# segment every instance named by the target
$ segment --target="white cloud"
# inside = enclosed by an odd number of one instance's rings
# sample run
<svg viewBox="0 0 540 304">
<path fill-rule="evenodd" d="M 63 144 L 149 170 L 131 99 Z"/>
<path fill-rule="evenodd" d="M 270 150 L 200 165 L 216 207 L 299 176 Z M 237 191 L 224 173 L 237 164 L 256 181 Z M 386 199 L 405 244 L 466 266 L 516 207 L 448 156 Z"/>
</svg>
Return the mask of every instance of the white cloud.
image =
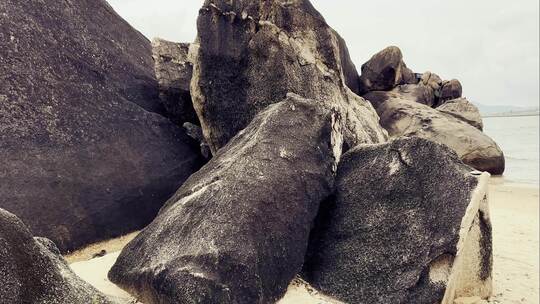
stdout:
<svg viewBox="0 0 540 304">
<path fill-rule="evenodd" d="M 539 106 L 539 0 L 518 0 L 514 1 L 500 0 L 411 0 L 407 1 L 391 0 L 361 1 L 343 0 L 311 0 L 328 21 L 347 41 L 353 59 L 358 68 L 376 52 L 389 45 L 397 45 L 402 49 L 407 65 L 417 72 L 430 70 L 448 79 L 457 78 L 463 83 L 465 95 L 472 101 L 485 104 L 504 104 L 526 106 Z M 196 17 L 203 0 L 109 0 L 112 6 L 137 29 L 150 38 L 157 36 L 174 41 L 192 41 L 196 33 Z"/>
</svg>

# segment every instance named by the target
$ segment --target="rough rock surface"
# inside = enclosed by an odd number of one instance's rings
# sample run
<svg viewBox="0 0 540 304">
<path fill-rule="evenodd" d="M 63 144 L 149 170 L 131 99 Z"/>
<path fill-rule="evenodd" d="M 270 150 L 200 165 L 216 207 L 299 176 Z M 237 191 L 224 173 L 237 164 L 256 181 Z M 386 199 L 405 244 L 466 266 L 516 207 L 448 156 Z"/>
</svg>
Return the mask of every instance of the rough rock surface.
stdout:
<svg viewBox="0 0 540 304">
<path fill-rule="evenodd" d="M 423 72 L 420 82 L 422 84 L 428 86 L 433 89 L 436 95 L 436 99 L 440 97 L 440 93 L 441 87 L 443 83 L 442 79 L 436 74 L 428 71 L 424 73 Z"/>
<path fill-rule="evenodd" d="M 403 56 L 401 51 L 398 47 L 390 46 L 376 54 L 367 62 L 361 67 L 360 86 L 360 92 L 364 94 L 371 91 L 386 91 L 391 90 L 398 85 L 403 84 L 413 84 L 417 82 L 413 72 L 407 67 L 403 61 Z"/>
<path fill-rule="evenodd" d="M 379 106 L 383 103 L 390 99 L 395 98 L 399 98 L 408 100 L 427 105 L 431 107 L 435 104 L 435 93 L 431 87 L 426 85 L 420 84 L 408 84 L 404 85 L 400 85 L 390 91 L 372 91 L 362 96 L 367 100 L 373 105 L 376 110 Z"/>
<path fill-rule="evenodd" d="M 473 104 L 464 98 L 460 98 L 456 99 L 447 101 L 436 109 L 442 112 L 451 115 L 479 129 L 479 130 L 483 130 L 483 121 L 479 109 Z"/>
<path fill-rule="evenodd" d="M 194 68 L 191 89 L 194 105 L 199 117 L 204 134 L 213 153 L 223 146 L 238 132 L 247 126 L 256 114 L 271 104 L 281 101 L 289 91 L 303 97 L 337 106 L 346 120 L 346 133 L 345 142 L 351 147 L 363 142 L 378 142 L 386 140 L 386 136 L 378 124 L 378 118 L 369 103 L 354 94 L 351 90 L 356 90 L 358 78 L 344 42 L 329 26 L 308 0 L 287 1 L 283 0 L 240 0 L 236 1 L 206 0 L 198 18 L 198 42 L 200 46 Z"/>
<path fill-rule="evenodd" d="M 348 303 L 411 303 L 424 304 L 440 303 L 444 296 L 452 267 L 452 262 L 458 251 L 462 221 L 465 216 L 478 180 L 470 172 L 470 168 L 462 163 L 454 152 L 442 145 L 420 138 L 406 138 L 379 145 L 361 145 L 344 154 L 339 166 L 336 182 L 336 198 L 323 204 L 310 239 L 309 251 L 304 268 L 304 276 L 315 289 Z M 477 251 L 468 253 L 483 255 L 478 261 L 483 267 L 485 279 L 491 278 L 491 232 L 488 220 L 483 231 L 486 242 L 476 244 Z"/>
<path fill-rule="evenodd" d="M 499 147 L 493 140 L 476 128 L 461 120 L 453 116 L 421 104 L 403 99 L 393 98 L 380 105 L 377 110 L 381 118 L 381 124 L 389 133 L 391 137 L 410 136 L 415 136 L 429 139 L 448 146 L 454 150 L 465 163 L 481 171 L 486 171 L 492 174 L 499 175 L 503 173 L 505 168 L 505 159 L 502 151 Z"/>
<path fill-rule="evenodd" d="M 72 272 L 56 247 L 50 240 L 42 238 L 33 238 L 27 227 L 14 215 L 0 208 L 0 304 L 87 304 L 91 303 L 100 304 L 112 303 L 108 298 L 80 279 Z"/>
<path fill-rule="evenodd" d="M 202 129 L 201 127 L 192 123 L 187 122 L 183 124 L 184 131 L 185 130 L 187 135 L 193 139 L 198 143 L 199 143 L 201 154 L 205 159 L 210 159 L 211 157 L 211 152 L 209 147 L 203 134 Z"/>
<path fill-rule="evenodd" d="M 460 98 L 462 97 L 462 87 L 461 83 L 457 80 L 453 79 L 449 81 L 445 81 L 442 83 L 441 90 L 439 100 L 439 104 L 441 104 L 447 101 Z"/>
<path fill-rule="evenodd" d="M 160 114 L 163 110 L 159 101 L 150 42 L 118 16 L 104 0 L 58 1 L 32 1 L 2 0 L 0 6 L 0 126 L 0 206 L 20 217 L 36 235 L 52 239 L 62 251 L 71 250 L 94 241 L 117 236 L 143 227 L 151 221 L 162 205 L 192 172 L 198 169 L 198 146 L 191 147 L 191 141 L 182 130 Z"/>
<path fill-rule="evenodd" d="M 159 96 L 162 103 L 165 108 L 167 116 L 180 126 L 186 122 L 199 124 L 198 119 L 191 100 L 190 89 L 190 84 L 192 76 L 193 65 L 189 56 L 190 43 L 177 43 L 158 38 L 152 40 L 153 55 L 157 80 L 159 84 Z"/>
<path fill-rule="evenodd" d="M 156 219 L 125 248 L 109 274 L 111 280 L 139 297 L 145 303 L 275 303 L 285 292 L 289 283 L 302 267 L 312 224 L 321 203 L 332 191 L 335 171 L 341 152 L 342 140 L 341 119 L 339 113 L 311 100 L 304 100 L 295 95 L 288 95 L 286 101 L 272 105 L 256 116 L 252 123 L 231 140 L 209 163 L 191 177 L 165 205 Z"/>
</svg>

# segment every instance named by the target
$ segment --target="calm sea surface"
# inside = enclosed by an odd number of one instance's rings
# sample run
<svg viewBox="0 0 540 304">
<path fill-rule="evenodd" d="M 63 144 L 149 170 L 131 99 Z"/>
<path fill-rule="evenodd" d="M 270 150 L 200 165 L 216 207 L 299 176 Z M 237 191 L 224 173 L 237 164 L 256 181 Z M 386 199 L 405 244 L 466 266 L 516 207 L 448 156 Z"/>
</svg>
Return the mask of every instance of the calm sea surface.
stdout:
<svg viewBox="0 0 540 304">
<path fill-rule="evenodd" d="M 539 177 L 540 173 L 539 148 L 539 116 L 528 116 L 524 117 L 494 117 L 484 118 L 484 132 L 496 141 L 502 149 L 505 155 L 506 161 L 506 170 L 504 176 L 507 181 L 519 183 L 536 184 L 540 184 Z"/>
</svg>

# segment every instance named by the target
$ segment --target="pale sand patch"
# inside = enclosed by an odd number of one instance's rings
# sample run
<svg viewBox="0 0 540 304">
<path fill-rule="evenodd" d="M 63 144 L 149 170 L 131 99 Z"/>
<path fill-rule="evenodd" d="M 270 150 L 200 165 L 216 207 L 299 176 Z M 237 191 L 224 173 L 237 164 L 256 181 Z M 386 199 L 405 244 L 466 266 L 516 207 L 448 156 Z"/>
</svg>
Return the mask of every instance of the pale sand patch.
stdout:
<svg viewBox="0 0 540 304">
<path fill-rule="evenodd" d="M 137 303 L 131 295 L 109 281 L 107 274 L 109 270 L 114 264 L 120 253 L 120 250 L 100 258 L 96 258 L 88 261 L 76 262 L 69 265 L 77 275 L 92 285 L 97 289 L 121 303 Z"/>
<path fill-rule="evenodd" d="M 539 304 L 539 261 L 540 257 L 539 250 L 539 188 L 526 185 L 505 184 L 494 178 L 490 190 L 490 200 L 494 239 L 493 243 L 494 249 L 494 303 L 512 304 L 517 303 L 524 303 Z"/>
<path fill-rule="evenodd" d="M 102 250 L 106 250 L 108 254 L 120 251 L 132 240 L 137 236 L 139 232 L 134 232 L 127 235 L 117 238 L 101 242 L 96 243 L 88 246 L 80 250 L 75 251 L 64 256 L 70 265 L 71 264 L 77 262 L 86 261 L 91 260 L 94 255 Z"/>
<path fill-rule="evenodd" d="M 539 213 L 539 188 L 533 186 L 512 184 L 506 183 L 501 179 L 494 178 L 490 183 L 490 204 L 494 238 L 494 297 L 490 303 L 512 304 L 517 303 L 539 304 Z M 89 261 L 71 264 L 75 272 L 84 279 L 106 294 L 127 301 L 134 301 L 127 293 L 114 285 L 107 278 L 107 273 L 120 253 L 116 252 L 122 249 L 137 233 L 121 238 L 93 245 L 69 256 L 70 262 L 90 259 L 94 254 L 103 249 L 114 253 L 102 258 L 97 258 Z M 322 295 L 302 281 L 297 279 L 291 283 L 285 297 L 277 304 L 333 304 L 340 303 Z M 458 303 L 476 304 L 485 303 L 478 298 L 461 299 Z"/>
</svg>

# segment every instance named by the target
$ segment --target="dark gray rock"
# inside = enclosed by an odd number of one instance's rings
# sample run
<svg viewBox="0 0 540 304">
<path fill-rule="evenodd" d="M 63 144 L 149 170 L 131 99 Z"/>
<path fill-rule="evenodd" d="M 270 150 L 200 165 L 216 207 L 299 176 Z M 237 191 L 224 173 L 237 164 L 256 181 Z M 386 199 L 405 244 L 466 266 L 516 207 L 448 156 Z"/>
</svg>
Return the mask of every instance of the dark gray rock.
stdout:
<svg viewBox="0 0 540 304">
<path fill-rule="evenodd" d="M 418 82 L 415 77 L 414 73 L 408 68 L 403 61 L 403 56 L 401 51 L 398 47 L 390 46 L 376 54 L 367 62 L 362 66 L 360 80 L 360 93 L 365 94 L 371 91 L 386 91 L 391 90 L 398 85 L 403 84 L 414 84 Z"/>
<path fill-rule="evenodd" d="M 58 1 L 29 1 L 5 0 L 0 2 L 0 120 L 0 206 L 20 217 L 31 229 L 35 235 L 51 238 L 63 252 L 103 239 L 114 237 L 143 227 L 153 219 L 162 205 L 187 177 L 199 168 L 198 147 L 184 134 L 183 130 L 161 115 L 164 111 L 159 101 L 150 42 L 118 16 L 104 0 Z"/>
<path fill-rule="evenodd" d="M 476 128 L 460 119 L 455 118 L 454 115 L 446 114 L 436 109 L 409 100 L 397 98 L 392 98 L 380 105 L 377 110 L 381 118 L 380 123 L 388 132 L 391 137 L 412 136 L 420 137 L 428 139 L 441 143 L 453 149 L 465 163 L 481 171 L 486 171 L 492 174 L 499 175 L 503 173 L 505 168 L 505 160 L 503 152 L 497 144 L 489 137 Z"/>
<path fill-rule="evenodd" d="M 346 121 L 345 143 L 351 147 L 364 142 L 378 142 L 386 140 L 384 132 L 378 124 L 378 119 L 370 104 L 350 91 L 357 89 L 357 74 L 342 39 L 329 26 L 308 0 L 287 1 L 283 0 L 242 0 L 236 1 L 206 0 L 198 18 L 198 42 L 200 46 L 194 68 L 191 90 L 194 105 L 200 119 L 204 134 L 213 153 L 223 146 L 238 132 L 247 126 L 256 114 L 271 104 L 279 102 L 290 92 L 339 108 Z"/>
<path fill-rule="evenodd" d="M 473 104 L 464 98 L 460 98 L 456 99 L 447 101 L 436 109 L 442 112 L 451 115 L 469 124 L 482 131 L 483 129 L 483 122 L 481 114 L 478 108 Z"/>
<path fill-rule="evenodd" d="M 112 303 L 108 298 L 80 279 L 72 272 L 55 245 L 50 240 L 42 238 L 33 238 L 27 227 L 14 215 L 0 208 L 0 304 L 87 304 L 91 303 L 100 304 L 107 304 Z"/>
<path fill-rule="evenodd" d="M 424 304 L 441 303 L 448 284 L 453 284 L 449 274 L 457 272 L 452 266 L 452 261 L 458 254 L 461 227 L 478 181 L 470 172 L 470 168 L 462 163 L 454 152 L 442 145 L 421 138 L 406 138 L 379 145 L 361 145 L 344 154 L 339 166 L 336 182 L 336 197 L 323 204 L 310 239 L 309 250 L 304 268 L 304 276 L 313 287 L 326 294 L 348 303 L 407 303 Z M 483 234 L 490 242 L 471 244 L 471 255 L 483 253 L 482 259 L 476 261 L 488 271 L 484 280 L 490 280 L 491 268 L 491 227 L 488 219 Z M 479 213 L 477 205 L 474 213 Z"/>
<path fill-rule="evenodd" d="M 179 125 L 188 122 L 195 124 L 199 124 L 199 122 L 191 100 L 190 89 L 190 84 L 192 76 L 193 64 L 189 56 L 190 43 L 177 43 L 158 38 L 152 40 L 153 55 L 157 80 L 159 84 L 159 97 L 166 111 L 166 115 Z"/>
<path fill-rule="evenodd" d="M 210 159 L 212 155 L 209 147 L 204 137 L 203 132 L 201 127 L 192 123 L 187 122 L 183 124 L 183 128 L 185 129 L 187 135 L 199 143 L 201 152 L 201 155 L 206 159 Z"/>
<path fill-rule="evenodd" d="M 458 80 L 454 79 L 449 81 L 445 81 L 442 83 L 441 90 L 439 100 L 439 104 L 442 104 L 447 101 L 457 99 L 462 97 L 462 86 L 461 84 Z"/>
<path fill-rule="evenodd" d="M 342 139 L 342 122 L 339 113 L 311 100 L 306 100 L 290 94 L 285 101 L 272 105 L 256 116 L 250 125 L 236 136 L 205 166 L 188 180 L 161 210 L 157 218 L 124 249 L 108 275 L 111 280 L 139 297 L 145 303 L 273 303 L 283 296 L 291 280 L 301 270 L 308 242 L 309 233 L 320 204 L 332 191 L 335 171 L 341 153 Z"/>
</svg>

